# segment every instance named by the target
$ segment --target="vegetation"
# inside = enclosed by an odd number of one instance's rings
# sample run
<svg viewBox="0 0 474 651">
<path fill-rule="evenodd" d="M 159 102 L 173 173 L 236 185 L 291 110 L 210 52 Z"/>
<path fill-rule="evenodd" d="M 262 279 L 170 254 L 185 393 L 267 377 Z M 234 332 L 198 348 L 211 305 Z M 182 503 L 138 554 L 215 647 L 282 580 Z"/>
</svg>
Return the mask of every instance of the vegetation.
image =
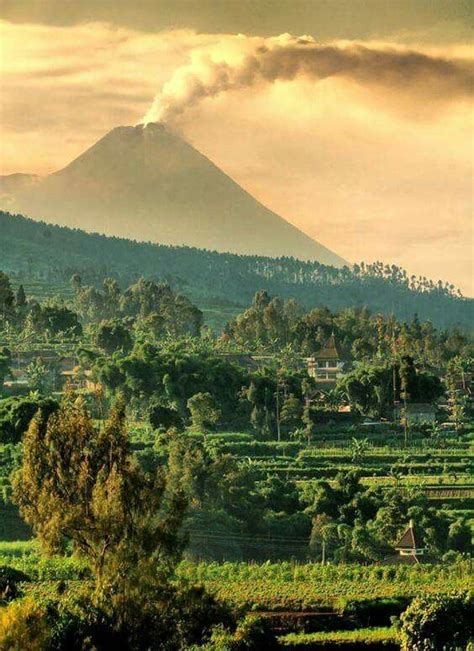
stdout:
<svg viewBox="0 0 474 651">
<path fill-rule="evenodd" d="M 472 594 L 462 593 L 440 594 L 429 597 L 417 597 L 401 616 L 401 632 L 402 648 L 406 651 L 419 648 L 427 651 L 441 649 L 448 651 L 460 649 L 465 649 L 474 636 L 474 600 Z"/>
<path fill-rule="evenodd" d="M 2 212 L 0 216 L 1 241 L 0 254 L 4 270 L 30 281 L 43 279 L 48 286 L 66 285 L 73 274 L 77 273 L 88 284 L 100 285 L 105 277 L 111 276 L 124 285 L 134 283 L 141 274 L 150 279 L 159 278 L 170 283 L 176 290 L 185 291 L 190 298 L 209 311 L 239 307 L 247 304 L 259 289 L 288 298 L 293 297 L 307 308 L 323 305 L 333 309 L 366 305 L 375 312 L 395 314 L 402 319 L 412 319 L 415 313 L 441 326 L 458 324 L 468 326 L 472 321 L 472 301 L 461 298 L 458 291 L 450 284 L 442 281 L 434 282 L 422 277 L 408 276 L 404 270 L 394 265 L 385 265 L 380 262 L 339 269 L 314 262 L 305 262 L 289 258 L 273 259 L 256 256 L 243 256 L 206 251 L 185 247 L 175 247 L 133 242 L 113 237 L 107 237 L 33 221 L 21 216 Z"/>
<path fill-rule="evenodd" d="M 5 273 L 0 278 L 0 499 L 0 649 L 36 648 L 51 651 L 118 648 L 136 651 L 159 649 L 362 648 L 439 648 L 442 639 L 461 645 L 468 639 L 469 596 L 473 523 L 472 444 L 474 437 L 471 391 L 473 342 L 470 333 L 455 328 L 441 330 L 415 316 L 406 322 L 361 307 L 338 309 L 308 307 L 258 290 L 246 311 L 232 317 L 219 336 L 203 326 L 203 312 L 165 283 L 131 276 L 128 286 L 112 276 L 86 281 L 76 268 L 67 294 L 40 301 Z M 307 359 L 316 353 L 333 333 L 345 368 L 336 382 L 324 385 L 308 371 Z M 426 563 L 402 564 L 393 547 L 413 518 Z M 433 422 L 409 421 L 409 408 L 427 402 L 437 411 Z M 65 230 L 65 243 L 86 237 Z M 443 300 L 463 301 L 443 290 Z"/>
<path fill-rule="evenodd" d="M 283 647 L 288 646 L 292 649 L 305 648 L 310 647 L 311 649 L 320 648 L 358 648 L 376 646 L 389 648 L 389 643 L 396 643 L 397 639 L 397 631 L 392 628 L 371 628 L 349 631 L 340 631 L 322 632 L 302 634 L 292 633 L 287 635 L 282 639 Z M 399 645 L 392 647 L 397 649 Z"/>
</svg>

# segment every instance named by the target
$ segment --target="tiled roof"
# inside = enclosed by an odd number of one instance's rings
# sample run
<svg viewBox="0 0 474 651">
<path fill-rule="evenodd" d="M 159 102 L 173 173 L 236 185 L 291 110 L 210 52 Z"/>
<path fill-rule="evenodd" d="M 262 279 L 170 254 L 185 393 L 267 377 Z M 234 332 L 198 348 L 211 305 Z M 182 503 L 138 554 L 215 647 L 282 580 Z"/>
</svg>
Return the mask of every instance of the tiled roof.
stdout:
<svg viewBox="0 0 474 651">
<path fill-rule="evenodd" d="M 336 343 L 334 334 L 333 332 L 320 350 L 316 352 L 314 356 L 316 360 L 333 359 L 339 359 L 339 354 Z"/>
</svg>

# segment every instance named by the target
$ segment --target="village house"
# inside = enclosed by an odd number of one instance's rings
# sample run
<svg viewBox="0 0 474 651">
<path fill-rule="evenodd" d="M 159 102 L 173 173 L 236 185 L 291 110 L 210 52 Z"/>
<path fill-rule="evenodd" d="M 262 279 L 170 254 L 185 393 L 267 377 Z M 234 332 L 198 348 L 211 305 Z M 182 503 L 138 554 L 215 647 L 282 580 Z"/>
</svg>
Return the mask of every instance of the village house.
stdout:
<svg viewBox="0 0 474 651">
<path fill-rule="evenodd" d="M 334 333 L 332 333 L 320 350 L 307 359 L 307 364 L 308 374 L 319 383 L 329 386 L 335 384 L 336 380 L 343 375 L 344 363 L 339 350 Z"/>
<path fill-rule="evenodd" d="M 38 349 L 27 351 L 12 351 L 11 356 L 11 372 L 10 377 L 5 380 L 4 386 L 8 391 L 15 392 L 25 392 L 28 388 L 28 378 L 27 369 L 33 363 L 38 361 L 45 366 L 52 380 L 59 388 L 67 382 L 74 382 L 74 378 L 77 368 L 77 361 L 73 355 L 62 355 L 56 351 L 49 349 Z"/>
</svg>

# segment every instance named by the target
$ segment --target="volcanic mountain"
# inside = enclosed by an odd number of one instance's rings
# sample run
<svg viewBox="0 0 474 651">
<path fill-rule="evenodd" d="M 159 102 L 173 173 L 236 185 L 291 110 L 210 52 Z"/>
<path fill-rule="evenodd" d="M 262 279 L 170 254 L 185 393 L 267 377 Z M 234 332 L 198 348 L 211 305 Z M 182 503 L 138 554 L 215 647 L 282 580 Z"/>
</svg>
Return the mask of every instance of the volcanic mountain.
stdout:
<svg viewBox="0 0 474 651">
<path fill-rule="evenodd" d="M 0 178 L 0 204 L 2 208 L 23 213 L 33 218 L 71 227 L 138 240 L 247 254 L 256 254 L 274 257 L 291 256 L 301 259 L 309 259 L 336 266 L 345 264 L 344 260 L 290 224 L 256 200 L 196 149 L 161 124 L 150 124 L 115 128 L 63 169 L 43 178 L 19 174 Z"/>
</svg>

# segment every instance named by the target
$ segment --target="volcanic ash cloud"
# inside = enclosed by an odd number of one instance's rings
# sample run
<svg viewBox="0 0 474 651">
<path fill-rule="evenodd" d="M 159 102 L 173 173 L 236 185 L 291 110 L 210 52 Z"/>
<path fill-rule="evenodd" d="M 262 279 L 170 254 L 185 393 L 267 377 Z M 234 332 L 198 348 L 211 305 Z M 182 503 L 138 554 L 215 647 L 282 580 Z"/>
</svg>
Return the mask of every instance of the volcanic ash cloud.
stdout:
<svg viewBox="0 0 474 651">
<path fill-rule="evenodd" d="M 188 64 L 178 68 L 162 87 L 145 116 L 142 122 L 170 122 L 206 97 L 214 97 L 227 91 L 270 83 L 280 80 L 291 80 L 299 76 L 304 76 L 316 82 L 329 77 L 343 77 L 364 85 L 377 85 L 391 88 L 401 93 L 410 93 L 444 101 L 472 95 L 474 86 L 473 64 L 471 60 L 452 59 L 432 56 L 420 52 L 390 47 L 365 45 L 357 43 L 329 44 L 318 44 L 312 37 L 284 34 L 275 38 L 259 39 L 240 36 L 241 56 L 235 56 L 235 51 L 230 53 L 225 47 L 193 51 Z"/>
</svg>

